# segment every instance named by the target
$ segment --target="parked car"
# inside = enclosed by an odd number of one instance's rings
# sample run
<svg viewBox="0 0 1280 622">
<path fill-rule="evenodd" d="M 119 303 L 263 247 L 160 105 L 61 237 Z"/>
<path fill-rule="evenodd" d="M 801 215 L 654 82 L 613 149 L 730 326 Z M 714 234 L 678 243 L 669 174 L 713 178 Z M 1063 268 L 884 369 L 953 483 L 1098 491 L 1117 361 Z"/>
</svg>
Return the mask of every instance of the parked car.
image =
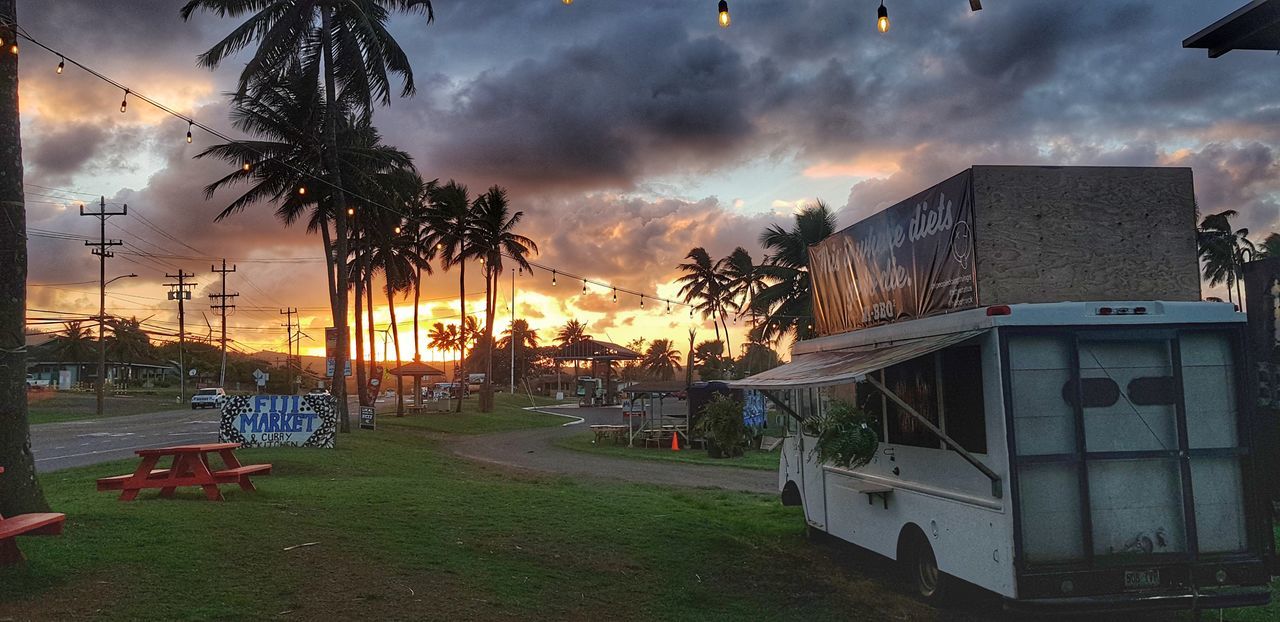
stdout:
<svg viewBox="0 0 1280 622">
<path fill-rule="evenodd" d="M 29 390 L 41 390 L 50 388 L 50 380 L 37 379 L 33 374 L 26 374 L 26 388 Z"/>
<path fill-rule="evenodd" d="M 330 391 L 324 388 L 313 388 L 307 393 L 310 395 L 315 395 L 328 396 L 330 395 Z"/>
<path fill-rule="evenodd" d="M 226 394 L 224 388 L 207 388 L 200 389 L 191 397 L 191 409 L 216 408 L 221 408 L 226 399 Z"/>
</svg>

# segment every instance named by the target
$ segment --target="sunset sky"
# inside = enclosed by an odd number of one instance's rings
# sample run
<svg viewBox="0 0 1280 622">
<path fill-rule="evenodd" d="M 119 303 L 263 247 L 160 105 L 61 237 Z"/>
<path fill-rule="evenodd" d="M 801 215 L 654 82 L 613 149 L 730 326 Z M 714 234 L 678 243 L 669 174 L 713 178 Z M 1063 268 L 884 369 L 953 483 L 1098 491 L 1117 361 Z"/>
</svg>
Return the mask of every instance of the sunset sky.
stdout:
<svg viewBox="0 0 1280 622">
<path fill-rule="evenodd" d="M 478 192 L 495 183 L 508 187 L 513 208 L 526 212 L 523 233 L 538 242 L 543 264 L 663 298 L 676 297 L 676 266 L 694 245 L 719 258 L 741 244 L 759 261 L 758 234 L 770 223 L 787 221 L 797 206 L 820 199 L 837 210 L 842 227 L 975 164 L 1191 166 L 1201 213 L 1235 209 L 1256 239 L 1280 228 L 1280 106 L 1275 97 L 1280 78 L 1274 53 L 1235 52 L 1210 61 L 1203 50 L 1182 50 L 1182 39 L 1239 7 L 1244 0 L 1070 2 L 991 0 L 976 14 L 961 0 L 886 0 L 893 26 L 886 36 L 876 33 L 874 0 L 731 0 L 732 28 L 716 27 L 715 2 L 588 0 L 437 0 L 435 24 L 416 14 L 398 16 L 390 26 L 413 63 L 419 94 L 378 110 L 374 119 L 388 142 L 412 154 L 424 178 L 456 179 Z M 234 196 L 204 197 L 203 186 L 229 172 L 225 164 L 190 157 L 217 140 L 198 131 L 187 145 L 186 124 L 135 101 L 121 114 L 121 91 L 71 67 L 57 75 L 57 56 L 27 45 L 19 57 L 28 227 L 95 238 L 98 221 L 78 215 L 79 202 L 128 203 L 129 215 L 110 219 L 106 235 L 129 243 L 108 264 L 108 276 L 138 273 L 109 287 L 108 313 L 145 318 L 158 330 L 176 330 L 176 306 L 165 299 L 164 273 L 183 269 L 197 274 L 186 326 L 198 335 L 219 327 L 207 295 L 217 290 L 210 259 L 224 256 L 237 265 L 227 290 L 241 293 L 228 331 L 243 350 L 284 350 L 283 307 L 302 308 L 305 353 L 323 353 L 323 328 L 329 324 L 320 239 L 279 224 L 266 204 L 215 224 L 212 219 Z M 197 66 L 195 57 L 239 23 L 202 13 L 183 23 L 175 0 L 19 0 L 19 20 L 33 36 L 138 91 L 232 135 L 225 93 L 234 87 L 244 56 L 213 72 Z M 684 350 L 690 321 L 686 310 L 666 315 L 662 304 L 611 295 L 540 271 L 517 279 L 516 312 L 547 338 L 569 317 L 586 321 L 592 334 L 620 344 L 638 337 L 670 337 Z M 29 308 L 90 314 L 97 311 L 97 260 L 80 241 L 31 237 Z M 457 320 L 457 274 L 439 272 L 424 283 L 424 330 L 434 319 Z M 483 285 L 478 270 L 468 270 L 469 313 L 481 313 Z M 506 328 L 510 281 L 504 278 L 497 329 Z M 407 300 L 396 307 L 406 336 L 413 307 Z M 711 323 L 698 320 L 699 340 L 715 337 Z M 734 350 L 743 339 L 740 321 L 733 336 Z M 188 257 L 159 260 L 140 253 Z M 376 321 L 388 322 L 384 302 Z"/>
</svg>

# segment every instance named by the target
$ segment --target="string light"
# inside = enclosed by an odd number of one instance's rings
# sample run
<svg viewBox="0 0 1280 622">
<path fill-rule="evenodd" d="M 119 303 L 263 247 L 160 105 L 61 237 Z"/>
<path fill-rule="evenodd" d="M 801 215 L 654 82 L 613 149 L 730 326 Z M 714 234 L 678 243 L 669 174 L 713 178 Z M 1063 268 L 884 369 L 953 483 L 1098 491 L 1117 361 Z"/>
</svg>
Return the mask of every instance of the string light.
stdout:
<svg viewBox="0 0 1280 622">
<path fill-rule="evenodd" d="M 882 1 L 877 11 L 877 27 L 880 33 L 887 33 L 890 27 L 890 23 L 887 9 L 884 5 Z"/>
<path fill-rule="evenodd" d="M 584 278 L 583 283 L 582 293 L 585 294 L 587 293 L 587 280 L 585 279 Z"/>
<path fill-rule="evenodd" d="M 348 207 L 347 210 L 347 215 L 350 216 L 354 216 L 355 212 L 354 208 L 352 207 Z"/>
<path fill-rule="evenodd" d="M 671 308 L 671 304 L 670 300 L 666 300 L 666 312 L 667 314 L 671 314 L 672 310 Z"/>
<path fill-rule="evenodd" d="M 396 226 L 394 229 L 394 233 L 396 234 L 400 234 L 401 232 L 401 228 L 400 226 Z M 305 191 L 305 189 L 302 190 Z"/>
<path fill-rule="evenodd" d="M 617 292 L 616 288 L 613 288 L 612 299 L 612 300 L 615 304 L 617 301 Z"/>
<path fill-rule="evenodd" d="M 120 109 L 120 113 L 125 113 L 127 106 L 127 98 L 130 92 L 130 90 L 126 88 L 124 91 L 124 95 L 121 102 Z"/>
<path fill-rule="evenodd" d="M 562 3 L 567 6 L 573 4 L 573 0 L 562 0 Z"/>
<path fill-rule="evenodd" d="M 19 53 L 19 47 L 15 41 L 10 47 L 10 50 L 11 54 L 16 55 Z"/>
<path fill-rule="evenodd" d="M 191 144 L 193 140 L 193 136 L 192 132 L 193 122 L 189 121 L 189 125 L 188 129 L 186 133 L 186 143 Z"/>
<path fill-rule="evenodd" d="M 65 66 L 65 59 L 60 56 L 60 61 L 56 68 L 56 74 L 62 74 L 64 70 Z"/>
<path fill-rule="evenodd" d="M 298 189 L 298 194 L 301 195 L 306 195 L 307 191 L 306 187 L 301 185 Z M 395 232 L 399 233 L 399 227 L 397 227 Z"/>
<path fill-rule="evenodd" d="M 643 294 L 640 297 L 640 301 L 639 305 L 642 309 L 644 306 L 644 300 L 645 298 Z"/>
<path fill-rule="evenodd" d="M 557 285 L 556 272 L 554 269 L 552 272 L 552 285 L 555 286 Z"/>
<path fill-rule="evenodd" d="M 727 0 L 720 0 L 718 6 L 718 23 L 721 28 L 728 28 L 731 22 Z"/>
</svg>

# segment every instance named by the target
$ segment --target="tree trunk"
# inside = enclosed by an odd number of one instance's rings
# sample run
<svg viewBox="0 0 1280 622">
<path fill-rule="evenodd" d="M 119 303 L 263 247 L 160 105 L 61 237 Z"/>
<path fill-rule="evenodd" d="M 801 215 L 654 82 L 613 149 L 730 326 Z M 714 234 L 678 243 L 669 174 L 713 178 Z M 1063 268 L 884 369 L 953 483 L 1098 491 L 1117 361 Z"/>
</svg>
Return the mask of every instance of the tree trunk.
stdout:
<svg viewBox="0 0 1280 622">
<path fill-rule="evenodd" d="M 367 387 L 367 376 L 365 366 L 363 323 L 362 314 L 364 308 L 363 304 L 366 294 L 365 281 L 358 273 L 353 283 L 354 289 L 354 317 L 355 339 L 355 375 L 359 404 L 364 405 L 369 405 L 373 403 L 369 397 Z M 352 264 L 359 267 L 362 261 L 358 260 Z M 373 343 L 369 343 L 371 356 L 373 351 Z M 372 296 L 368 295 L 368 300 L 372 307 Z"/>
<path fill-rule="evenodd" d="M 389 283 L 386 289 L 390 318 L 390 325 L 397 368 L 401 365 L 401 352 L 395 308 L 394 294 Z M 402 376 L 397 375 L 397 416 L 404 417 L 404 408 Z"/>
<path fill-rule="evenodd" d="M 36 476 L 33 456 L 30 447 L 26 385 L 25 325 L 27 260 L 22 160 L 18 101 L 17 54 L 0 53 L 0 214 L 0 263 L 6 267 L 0 271 L 0 463 L 6 470 L 0 477 L 0 514 L 11 515 L 49 510 Z M 0 17 L 8 23 L 16 22 L 15 0 L 0 0 Z M 6 42 L 15 41 L 14 28 L 0 25 L 0 34 Z"/>
<path fill-rule="evenodd" d="M 351 423 L 347 400 L 345 368 L 348 360 L 349 335 L 348 331 L 347 276 L 345 270 L 340 268 L 347 262 L 349 244 L 346 200 L 337 152 L 337 115 L 336 88 L 333 64 L 330 22 L 330 13 L 333 9 L 327 6 L 321 9 L 322 22 L 321 35 L 326 101 L 325 151 L 324 158 L 326 171 L 333 188 L 333 216 L 335 221 L 336 269 L 335 295 L 333 301 L 333 322 L 339 336 L 335 353 L 335 380 L 333 394 L 337 403 L 340 432 L 347 433 L 351 432 Z"/>
<path fill-rule="evenodd" d="M 726 317 L 722 313 L 720 320 L 724 327 L 725 352 L 728 358 L 732 358 L 732 352 L 729 333 L 729 329 Z"/>
<path fill-rule="evenodd" d="M 419 324 L 420 288 L 421 284 L 422 272 L 421 268 L 415 269 L 414 294 L 413 327 L 414 347 L 414 362 L 421 361 L 420 347 Z M 415 393 L 413 402 L 415 407 L 421 407 L 421 377 L 415 376 L 413 382 L 413 389 Z"/>
<path fill-rule="evenodd" d="M 459 286 L 460 308 L 459 343 L 459 359 L 456 367 L 457 371 L 456 377 L 458 401 L 456 412 L 460 413 L 462 409 L 462 399 L 467 386 L 466 369 L 466 346 L 469 336 L 465 334 L 465 321 L 467 317 L 465 306 L 465 258 L 459 262 Z"/>
<path fill-rule="evenodd" d="M 495 310 L 497 289 L 496 284 L 497 272 L 486 265 L 486 303 L 485 346 L 487 350 L 486 373 L 482 387 L 480 408 L 481 412 L 492 412 L 494 408 L 493 379 L 493 323 L 496 315 Z"/>
<path fill-rule="evenodd" d="M 377 365 L 377 357 L 376 330 L 374 318 L 373 298 L 374 286 L 374 279 L 372 266 L 367 264 L 366 269 L 368 276 L 365 284 L 365 288 L 369 304 L 366 306 L 368 339 L 370 352 L 368 360 L 368 373 L 370 378 L 374 377 Z M 376 401 L 376 395 L 372 398 Z M 375 404 L 371 400 L 370 405 Z"/>
</svg>

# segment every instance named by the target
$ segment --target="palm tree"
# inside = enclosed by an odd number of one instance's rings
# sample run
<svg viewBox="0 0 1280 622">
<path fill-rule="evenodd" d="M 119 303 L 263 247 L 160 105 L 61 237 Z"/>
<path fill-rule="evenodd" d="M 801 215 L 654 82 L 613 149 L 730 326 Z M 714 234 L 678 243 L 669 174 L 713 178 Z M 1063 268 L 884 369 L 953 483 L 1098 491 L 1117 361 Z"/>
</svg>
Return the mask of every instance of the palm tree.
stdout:
<svg viewBox="0 0 1280 622">
<path fill-rule="evenodd" d="M 1258 252 L 1257 256 L 1259 259 L 1264 258 L 1280 257 L 1280 233 L 1272 233 L 1268 235 L 1258 247 Z"/>
<path fill-rule="evenodd" d="M 460 337 L 458 326 L 453 324 L 446 325 L 441 322 L 436 322 L 429 331 L 428 338 L 428 345 L 432 348 L 444 352 L 454 351 L 459 349 Z M 459 392 L 459 397 L 461 400 L 461 395 Z"/>
<path fill-rule="evenodd" d="M 764 275 L 759 271 L 748 251 L 741 247 L 736 247 L 732 253 L 718 262 L 720 274 L 726 279 L 727 292 L 726 297 L 727 305 L 738 311 L 740 316 L 745 309 L 749 308 L 750 301 L 767 285 Z"/>
<path fill-rule="evenodd" d="M 650 345 L 644 356 L 643 363 L 646 370 L 656 377 L 662 380 L 671 380 L 676 373 L 683 368 L 680 362 L 681 352 L 672 348 L 671 340 L 665 339 L 655 339 Z"/>
<path fill-rule="evenodd" d="M 586 324 L 576 319 L 571 319 L 557 330 L 555 341 L 563 347 L 574 343 L 589 340 L 593 337 L 586 332 Z M 574 365 L 575 372 L 574 379 L 576 384 L 579 371 L 579 361 L 575 360 Z M 559 365 L 558 361 L 556 365 L 557 371 L 557 378 L 559 379 Z"/>
<path fill-rule="evenodd" d="M 486 315 L 483 341 L 489 349 L 486 373 L 481 395 L 481 412 L 490 412 L 493 408 L 492 384 L 493 366 L 493 324 L 495 317 L 498 281 L 504 270 L 504 257 L 512 259 L 520 268 L 533 272 L 527 257 L 538 252 L 537 246 L 534 241 L 514 231 L 524 216 L 524 211 L 510 212 L 505 189 L 495 184 L 485 193 L 477 197 L 473 206 L 474 216 L 473 231 L 475 248 L 484 266 L 486 285 Z"/>
<path fill-rule="evenodd" d="M 537 331 L 529 327 L 527 320 L 523 319 L 516 319 L 502 334 L 503 336 L 498 341 L 498 347 L 503 350 L 515 349 L 513 355 L 517 362 L 515 376 L 521 379 L 525 378 L 531 370 L 540 345 Z"/>
<path fill-rule="evenodd" d="M 430 262 L 435 256 L 434 233 L 429 224 L 427 217 L 431 195 L 438 189 L 438 180 L 425 181 L 417 175 L 417 187 L 413 189 L 412 196 L 407 206 L 408 217 L 403 226 L 405 233 L 411 237 L 414 251 L 423 263 L 416 271 L 413 284 L 414 300 L 413 319 L 414 361 L 421 361 L 419 336 L 420 330 L 419 318 L 421 295 L 421 285 L 423 273 L 433 274 Z"/>
<path fill-rule="evenodd" d="M 345 270 L 340 269 L 348 255 L 347 205 L 338 140 L 340 102 L 368 112 L 376 102 L 387 106 L 391 100 L 391 73 L 402 78 L 401 96 L 414 94 L 413 74 L 408 59 L 386 27 L 391 11 L 424 10 L 429 25 L 434 18 L 430 0 L 327 0 L 323 1 L 273 0 L 190 0 L 179 12 L 185 21 L 199 9 L 232 18 L 248 15 L 248 19 L 199 57 L 200 64 L 215 70 L 223 60 L 257 42 L 257 50 L 241 72 L 236 100 L 248 99 L 252 85 L 275 82 L 283 68 L 295 67 L 308 77 L 311 84 L 324 82 L 323 149 L 315 153 L 324 167 L 319 177 L 326 179 L 332 190 L 329 202 L 331 207 L 322 223 L 327 236 L 329 218 L 335 222 L 335 253 L 327 256 L 333 281 L 330 291 L 333 323 L 340 336 L 335 353 L 335 376 L 345 369 L 347 358 L 347 286 Z M 345 382 L 333 383 L 343 431 L 349 431 L 350 425 L 345 396 Z M 297 128 L 321 127 L 302 125 Z"/>
<path fill-rule="evenodd" d="M 52 337 L 50 341 L 52 354 L 60 362 L 84 363 L 90 360 L 96 351 L 95 341 L 92 329 L 84 326 L 79 320 L 66 322 L 63 331 Z"/>
<path fill-rule="evenodd" d="M 467 262 L 477 257 L 475 238 L 474 215 L 466 186 L 450 180 L 446 185 L 437 187 L 431 195 L 425 221 L 431 232 L 427 243 L 435 248 L 443 269 L 447 271 L 457 266 L 459 274 L 459 305 L 461 317 L 466 317 L 465 267 Z M 460 350 L 459 365 L 461 375 L 465 375 L 465 342 Z M 457 410 L 461 411 L 461 401 Z"/>
<path fill-rule="evenodd" d="M 769 283 L 752 298 L 750 306 L 751 312 L 763 315 L 764 319 L 752 329 L 752 340 L 777 342 L 789 334 L 798 339 L 805 339 L 815 336 L 812 321 L 812 291 L 808 268 L 808 246 L 824 239 L 835 232 L 835 218 L 826 205 L 821 200 L 797 213 L 790 231 L 775 224 L 765 229 L 760 238 L 760 243 L 768 253 L 757 271 Z"/>
<path fill-rule="evenodd" d="M 721 340 L 720 329 L 725 313 L 729 290 L 727 278 L 720 271 L 717 262 L 713 262 L 706 250 L 701 247 L 695 247 L 685 257 L 690 261 L 678 265 L 679 269 L 685 273 L 676 282 L 682 284 L 679 292 L 684 302 L 693 305 L 695 310 L 699 311 L 704 318 L 710 318 L 715 326 L 717 340 Z M 725 332 L 729 329 L 726 323 Z"/>
<path fill-rule="evenodd" d="M 1243 255 L 1245 250 L 1255 253 L 1255 247 L 1248 237 L 1248 229 L 1233 230 L 1229 220 L 1238 215 L 1234 209 L 1204 216 L 1197 232 L 1197 247 L 1199 255 L 1204 262 L 1203 276 L 1211 287 L 1225 282 L 1227 287 L 1228 301 L 1232 301 L 1232 286 L 1237 288 L 1236 302 L 1242 302 L 1239 293 L 1239 282 L 1242 276 Z"/>
<path fill-rule="evenodd" d="M 109 318 L 105 322 L 111 333 L 105 340 L 105 345 L 108 357 L 115 361 L 122 366 L 149 358 L 152 348 L 149 338 L 141 327 L 141 321 L 134 317 L 129 319 L 119 318 Z"/>
</svg>

